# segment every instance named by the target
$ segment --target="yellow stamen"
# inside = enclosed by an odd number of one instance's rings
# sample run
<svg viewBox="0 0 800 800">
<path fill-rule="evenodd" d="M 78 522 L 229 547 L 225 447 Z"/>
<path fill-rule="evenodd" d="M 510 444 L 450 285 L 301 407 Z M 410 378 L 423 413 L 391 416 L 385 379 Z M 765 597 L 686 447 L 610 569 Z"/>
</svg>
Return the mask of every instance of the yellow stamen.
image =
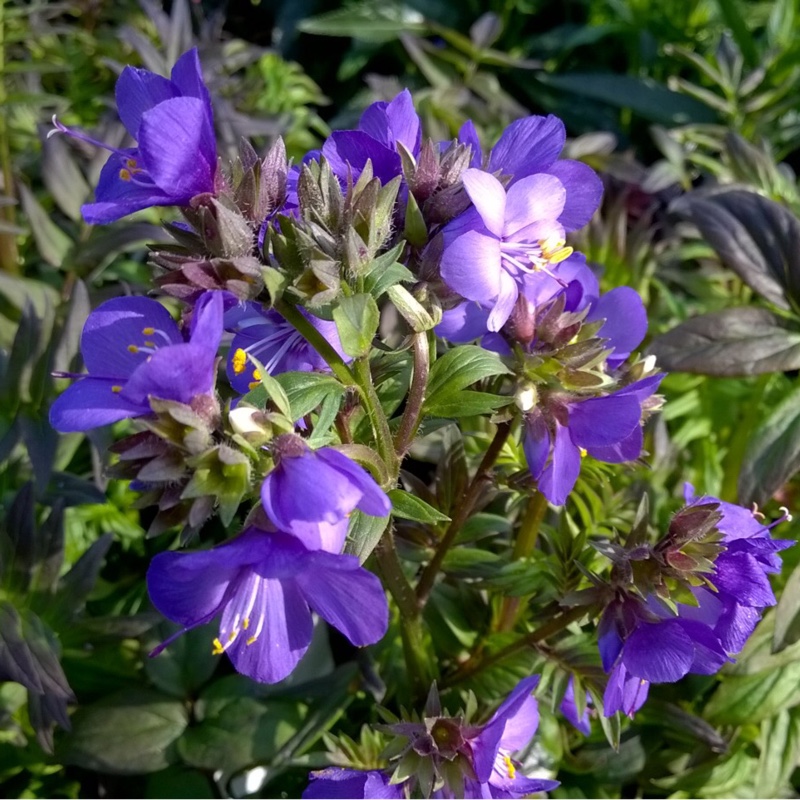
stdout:
<svg viewBox="0 0 800 800">
<path fill-rule="evenodd" d="M 221 642 L 218 638 L 215 638 L 212 643 L 213 644 L 212 655 L 219 655 L 224 652 L 224 648 Z"/>
<path fill-rule="evenodd" d="M 246 353 L 243 349 L 239 348 L 234 352 L 232 359 L 232 365 L 234 373 L 237 375 L 241 374 L 245 370 L 247 359 Z"/>
<path fill-rule="evenodd" d="M 237 631 L 233 631 L 229 634 L 228 641 L 230 643 L 231 643 L 235 640 L 238 633 Z"/>
<path fill-rule="evenodd" d="M 143 335 L 147 336 L 151 336 L 155 333 L 155 329 L 152 327 L 144 327 L 142 331 Z"/>
<path fill-rule="evenodd" d="M 515 777 L 516 769 L 508 755 L 505 755 L 503 758 L 508 774 L 509 779 L 513 780 Z"/>
<path fill-rule="evenodd" d="M 124 181 L 128 182 L 132 179 L 131 172 L 127 169 L 124 168 L 119 170 L 119 177 Z"/>
<path fill-rule="evenodd" d="M 259 382 L 261 381 L 261 376 L 262 378 L 260 371 L 257 369 L 253 371 L 253 380 Z"/>
<path fill-rule="evenodd" d="M 139 347 L 135 345 L 132 344 L 127 347 L 128 351 L 132 353 L 133 354 L 135 354 L 139 352 Z"/>
<path fill-rule="evenodd" d="M 573 254 L 573 248 L 565 246 L 565 241 L 556 235 L 547 239 L 538 241 L 543 255 L 550 264 L 558 264 Z"/>
<path fill-rule="evenodd" d="M 588 455 L 588 451 L 584 448 L 580 447 L 579 450 L 581 458 L 583 458 L 587 456 Z"/>
<path fill-rule="evenodd" d="M 114 393 L 119 393 L 121 392 L 123 387 L 119 385 L 113 385 L 110 390 Z"/>
<path fill-rule="evenodd" d="M 256 642 L 258 637 L 256 636 L 252 636 L 246 640 L 246 645 L 251 645 L 255 642 Z"/>
<path fill-rule="evenodd" d="M 144 343 L 145 346 L 150 347 L 155 347 L 155 343 L 154 341 L 146 340 Z"/>
<path fill-rule="evenodd" d="M 249 628 L 250 622 L 249 618 L 246 616 L 243 620 L 243 627 L 246 631 Z"/>
<path fill-rule="evenodd" d="M 135 159 L 129 158 L 131 159 L 127 159 L 126 164 L 129 168 L 134 169 L 138 168 L 137 167 L 137 162 Z"/>
</svg>

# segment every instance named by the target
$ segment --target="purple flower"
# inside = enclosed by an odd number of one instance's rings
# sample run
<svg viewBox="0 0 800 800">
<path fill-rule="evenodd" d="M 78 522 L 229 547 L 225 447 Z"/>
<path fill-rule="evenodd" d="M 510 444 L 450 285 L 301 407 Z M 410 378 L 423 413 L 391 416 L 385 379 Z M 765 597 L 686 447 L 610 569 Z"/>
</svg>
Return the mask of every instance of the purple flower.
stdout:
<svg viewBox="0 0 800 800">
<path fill-rule="evenodd" d="M 282 434 L 273 441 L 272 452 L 276 462 L 275 469 L 266 476 L 261 488 L 261 497 L 265 513 L 276 526 L 300 538 L 307 547 L 339 552 L 346 536 L 347 518 L 356 508 L 368 515 L 383 517 L 391 512 L 390 500 L 366 470 L 335 449 L 326 447 L 311 451 L 302 438 L 293 434 Z"/>
<path fill-rule="evenodd" d="M 552 114 L 546 117 L 531 116 L 512 122 L 506 129 L 490 153 L 486 170 L 492 174 L 500 173 L 511 176 L 511 183 L 531 175 L 545 173 L 557 177 L 566 190 L 565 203 L 558 220 L 567 231 L 577 230 L 587 223 L 598 206 L 602 195 L 602 182 L 589 166 L 581 162 L 567 159 L 558 160 L 566 141 L 566 132 L 563 122 Z M 472 152 L 471 167 L 481 167 L 481 147 L 474 125 L 469 121 L 462 126 L 458 136 L 459 142 L 470 145 Z"/>
<path fill-rule="evenodd" d="M 405 796 L 401 784 L 390 784 L 390 776 L 379 770 L 364 771 L 333 767 L 309 773 L 311 781 L 301 796 L 306 800 L 312 800 L 330 798 L 374 798 L 378 800 L 399 800 Z"/>
<path fill-rule="evenodd" d="M 522 680 L 470 742 L 476 781 L 467 781 L 465 788 L 465 797 L 483 798 L 488 797 L 518 798 L 537 792 L 550 791 L 560 785 L 557 781 L 528 778 L 520 772 L 520 765 L 511 759 L 512 753 L 523 748 L 530 742 L 538 726 L 538 703 L 531 693 L 539 683 L 539 676 L 533 676 Z"/>
<path fill-rule="evenodd" d="M 234 333 L 227 364 L 227 374 L 233 389 L 243 395 L 257 385 L 260 379 L 253 364 L 246 357 L 251 354 L 263 365 L 269 374 L 278 374 L 289 371 L 329 371 L 328 365 L 315 349 L 294 327 L 275 311 L 266 309 L 258 303 L 248 302 L 233 307 L 225 313 L 224 323 L 225 329 Z M 345 360 L 350 360 L 342 351 L 335 323 L 314 317 L 301 308 L 301 312 Z"/>
<path fill-rule="evenodd" d="M 701 497 L 676 514 L 666 535 L 650 550 L 639 548 L 629 563 L 635 590 L 620 589 L 614 601 L 604 610 L 599 629 L 599 648 L 604 669 L 610 673 L 603 704 L 606 716 L 620 710 L 630 715 L 642 705 L 650 683 L 675 682 L 689 673 L 714 674 L 743 647 L 765 608 L 776 603 L 767 575 L 781 570 L 777 552 L 795 543 L 791 541 L 770 539 L 769 529 L 748 510 L 712 497 Z M 697 605 L 680 602 L 669 608 L 644 582 L 638 585 L 636 567 L 639 562 L 650 564 L 644 571 L 664 594 L 674 580 L 691 589 Z M 687 499 L 694 493 L 688 486 Z"/>
<path fill-rule="evenodd" d="M 82 431 L 150 413 L 149 397 L 189 404 L 195 396 L 212 393 L 216 374 L 215 363 L 222 332 L 223 299 L 221 292 L 206 292 L 196 304 L 189 341 L 185 342 L 180 330 L 165 308 L 154 300 L 141 297 L 123 297 L 106 301 L 89 315 L 81 335 L 81 352 L 88 372 L 56 399 L 50 411 L 50 423 L 61 432 Z"/>
<path fill-rule="evenodd" d="M 115 92 L 119 115 L 128 132 L 138 144 L 137 148 L 116 149 L 90 139 L 55 122 L 57 130 L 110 150 L 111 155 L 102 170 L 96 192 L 96 202 L 82 206 L 83 217 L 89 224 L 106 224 L 139 210 L 154 206 L 187 205 L 195 195 L 214 192 L 217 167 L 217 155 L 210 96 L 204 84 L 197 49 L 192 49 L 178 59 L 168 79 L 144 69 L 126 67 L 118 79 Z"/>
<path fill-rule="evenodd" d="M 708 578 L 715 591 L 703 586 L 692 589 L 698 605 L 679 605 L 679 616 L 704 623 L 712 628 L 726 652 L 734 656 L 741 650 L 760 619 L 764 608 L 775 605 L 776 600 L 767 575 L 780 572 L 781 564 L 778 552 L 795 544 L 795 541 L 771 539 L 769 531 L 777 522 L 768 527 L 748 509 L 707 496 L 693 499 L 693 488 L 687 484 L 686 497 L 690 508 L 707 503 L 717 503 L 722 517 L 717 524 L 725 548 L 714 560 L 714 572 Z"/>
<path fill-rule="evenodd" d="M 334 131 L 323 145 L 321 153 L 328 161 L 335 175 L 344 181 L 350 173 L 354 181 L 358 179 L 368 160 L 372 163 L 373 174 L 385 184 L 402 173 L 402 163 L 398 151 L 398 143 L 415 156 L 419 154 L 421 135 L 420 122 L 415 110 L 410 92 L 406 89 L 389 102 L 376 102 L 369 106 L 363 113 L 357 130 Z"/>
<path fill-rule="evenodd" d="M 312 610 L 345 635 L 357 647 L 376 643 L 385 633 L 388 622 L 388 605 L 378 577 L 359 566 L 356 557 L 306 549 L 296 537 L 281 532 L 269 533 L 251 527 L 235 539 L 210 550 L 191 552 L 165 552 L 154 557 L 147 574 L 147 585 L 152 602 L 161 613 L 187 629 L 208 623 L 221 614 L 218 638 L 209 643 L 215 654 L 227 653 L 237 671 L 259 682 L 274 683 L 289 675 L 308 648 L 312 634 Z M 156 654 L 169 644 L 172 638 L 159 647 Z"/>
<path fill-rule="evenodd" d="M 568 721 L 583 734 L 587 736 L 591 733 L 590 713 L 591 695 L 585 691 L 585 701 L 583 713 L 580 717 L 578 713 L 574 689 L 574 678 L 570 677 L 564 696 L 560 705 L 560 710 Z"/>
<path fill-rule="evenodd" d="M 557 177 L 546 174 L 531 175 L 515 183 L 507 191 L 494 176 L 476 169 L 466 169 L 461 179 L 474 206 L 444 228 L 444 248 L 440 264 L 442 279 L 453 291 L 491 310 L 487 323 L 489 331 L 498 331 L 510 316 L 519 295 L 538 296 L 544 279 L 559 282 L 557 266 L 572 254 L 572 249 L 564 245 L 565 228 L 558 220 L 566 200 L 566 189 Z"/>
<path fill-rule="evenodd" d="M 647 377 L 609 395 L 584 399 L 562 399 L 556 391 L 526 415 L 523 447 L 531 475 L 537 480 L 539 489 L 552 504 L 563 505 L 576 482 L 580 471 L 582 456 L 587 454 L 602 461 L 617 463 L 637 459 L 642 449 L 642 405 L 655 391 L 664 375 L 659 374 Z"/>
</svg>

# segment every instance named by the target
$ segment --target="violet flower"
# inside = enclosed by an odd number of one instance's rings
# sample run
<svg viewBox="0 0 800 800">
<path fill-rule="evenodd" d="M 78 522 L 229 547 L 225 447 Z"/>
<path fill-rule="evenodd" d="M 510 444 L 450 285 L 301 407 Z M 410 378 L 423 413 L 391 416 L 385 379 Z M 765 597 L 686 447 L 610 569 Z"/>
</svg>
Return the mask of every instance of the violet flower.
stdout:
<svg viewBox="0 0 800 800">
<path fill-rule="evenodd" d="M 398 143 L 415 156 L 419 155 L 421 136 L 421 125 L 415 110 L 410 92 L 406 89 L 389 102 L 375 102 L 363 112 L 357 130 L 334 131 L 323 145 L 321 153 L 328 161 L 334 174 L 344 181 L 350 173 L 356 182 L 367 162 L 371 161 L 373 174 L 385 184 L 402 173 L 402 163 L 398 151 Z"/>
<path fill-rule="evenodd" d="M 154 206 L 188 205 L 195 195 L 214 192 L 217 167 L 217 153 L 210 96 L 203 80 L 197 49 L 191 49 L 178 59 L 168 79 L 144 69 L 125 67 L 117 82 L 115 92 L 119 115 L 128 132 L 139 145 L 135 148 L 117 149 L 93 140 L 54 121 L 57 132 L 66 133 L 112 152 L 102 170 L 96 192 L 96 202 L 82 206 L 83 217 L 89 224 L 106 224 L 139 210 Z"/>
<path fill-rule="evenodd" d="M 373 798 L 377 800 L 399 800 L 405 797 L 402 784 L 390 784 L 390 775 L 380 770 L 364 771 L 335 767 L 309 773 L 310 782 L 302 794 L 303 800 L 324 800 L 328 798 Z"/>
<path fill-rule="evenodd" d="M 215 363 L 222 334 L 223 299 L 221 292 L 207 292 L 197 302 L 193 317 L 193 324 L 188 343 L 166 309 L 155 300 L 141 297 L 123 297 L 109 300 L 89 314 L 81 336 L 81 351 L 88 374 L 75 376 L 79 379 L 57 398 L 50 410 L 50 425 L 62 432 L 84 431 L 120 420 L 150 414 L 149 397 L 189 404 L 197 396 L 213 392 L 216 374 Z"/>
<path fill-rule="evenodd" d="M 642 586 L 635 592 L 622 591 L 605 610 L 600 624 L 598 641 L 603 667 L 610 674 L 604 698 L 604 714 L 609 715 L 619 710 L 631 715 L 644 703 L 650 683 L 675 682 L 690 673 L 713 674 L 742 649 L 765 608 L 777 602 L 766 575 L 780 571 L 779 551 L 793 545 L 793 541 L 771 539 L 768 528 L 747 509 L 708 496 L 693 501 L 676 516 L 667 533 L 647 558 L 660 566 L 667 578 L 685 575 L 684 584 L 689 583 L 697 605 L 679 603 L 671 609 L 653 593 L 641 600 Z M 702 575 L 704 585 L 688 579 Z M 687 500 L 692 498 L 693 490 L 687 487 Z M 721 514 L 718 520 L 710 515 Z"/>
<path fill-rule="evenodd" d="M 312 451 L 301 437 L 294 434 L 283 434 L 273 439 L 272 452 L 277 466 L 265 478 L 261 488 L 261 498 L 265 513 L 278 528 L 296 536 L 309 548 L 320 548 L 334 552 L 340 552 L 346 534 L 347 518 L 356 508 L 366 514 L 379 517 L 387 516 L 391 510 L 391 501 L 366 470 L 335 449 L 326 446 Z"/>
<path fill-rule="evenodd" d="M 559 785 L 558 781 L 527 778 L 520 770 L 520 765 L 512 760 L 511 755 L 528 744 L 537 730 L 539 720 L 537 700 L 531 694 L 539 682 L 539 676 L 532 676 L 521 681 L 474 738 L 470 740 L 476 781 L 467 781 L 465 787 L 465 797 L 481 798 L 488 797 L 520 798 L 536 792 L 550 791 Z"/>
<path fill-rule="evenodd" d="M 208 643 L 215 654 L 227 653 L 237 671 L 259 682 L 276 683 L 290 674 L 310 644 L 313 629 L 312 610 L 345 635 L 356 646 L 374 644 L 385 634 L 388 622 L 388 605 L 378 577 L 360 567 L 356 557 L 306 549 L 296 537 L 282 532 L 270 533 L 251 527 L 234 540 L 209 550 L 190 552 L 165 552 L 155 556 L 147 572 L 147 585 L 152 602 L 163 615 L 184 626 L 184 630 L 208 623 L 221 614 L 218 637 Z M 172 637 L 154 652 L 155 656 L 176 637 Z"/>
<path fill-rule="evenodd" d="M 580 717 L 578 713 L 574 689 L 574 678 L 570 677 L 564 696 L 560 705 L 560 709 L 565 718 L 578 730 L 582 733 L 587 736 L 591 733 L 590 710 L 590 706 L 592 702 L 590 693 L 585 691 L 585 701 L 583 713 Z"/>
<path fill-rule="evenodd" d="M 471 168 L 462 173 L 462 182 L 474 206 L 444 228 L 444 248 L 440 264 L 441 276 L 447 286 L 465 298 L 491 309 L 487 322 L 489 331 L 498 331 L 509 318 L 519 295 L 537 294 L 542 279 L 558 279 L 557 266 L 572 254 L 572 249 L 564 245 L 565 228 L 558 220 L 566 200 L 566 189 L 557 177 L 545 174 L 532 175 L 517 182 L 507 190 L 493 175 Z"/>
<path fill-rule="evenodd" d="M 224 323 L 225 329 L 234 333 L 227 364 L 227 374 L 232 387 L 241 394 L 245 394 L 259 384 L 260 376 L 247 355 L 252 355 L 261 363 L 269 374 L 278 374 L 289 371 L 330 371 L 328 365 L 311 344 L 288 322 L 274 310 L 266 309 L 256 302 L 247 302 L 234 307 L 225 312 Z M 342 351 L 335 323 L 317 318 L 300 308 L 299 310 L 346 361 L 352 360 Z"/>
<path fill-rule="evenodd" d="M 523 446 L 529 469 L 539 488 L 549 502 L 559 506 L 565 503 L 579 476 L 582 457 L 587 454 L 602 461 L 617 463 L 636 459 L 640 455 L 643 441 L 641 424 L 643 404 L 656 390 L 664 375 L 658 374 L 647 377 L 608 395 L 586 399 L 561 399 L 556 392 L 526 415 Z"/>
</svg>

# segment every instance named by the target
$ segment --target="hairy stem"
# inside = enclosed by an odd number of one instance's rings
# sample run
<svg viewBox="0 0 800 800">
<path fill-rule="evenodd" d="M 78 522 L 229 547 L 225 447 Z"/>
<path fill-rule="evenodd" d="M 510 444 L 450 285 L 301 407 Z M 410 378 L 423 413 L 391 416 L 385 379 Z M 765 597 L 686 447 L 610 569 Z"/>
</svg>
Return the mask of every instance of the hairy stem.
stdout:
<svg viewBox="0 0 800 800">
<path fill-rule="evenodd" d="M 399 460 L 395 452 L 393 440 L 389 424 L 374 386 L 370 369 L 369 359 L 366 357 L 357 359 L 354 363 L 354 375 L 363 406 L 370 421 L 376 440 L 376 449 L 386 465 L 392 485 L 396 482 L 399 472 Z"/>
<path fill-rule="evenodd" d="M 429 376 L 430 364 L 430 348 L 427 332 L 414 333 L 412 346 L 413 354 L 413 374 L 405 409 L 394 442 L 395 450 L 399 458 L 403 457 L 409 448 L 419 426 L 423 404 Z"/>
<path fill-rule="evenodd" d="M 432 558 L 423 571 L 416 589 L 417 601 L 420 608 L 424 606 L 433 588 L 435 580 L 447 552 L 452 545 L 457 535 L 474 510 L 475 505 L 486 485 L 492 481 L 491 470 L 503 447 L 510 433 L 511 423 L 505 422 L 498 425 L 495 435 L 480 464 L 476 473 L 457 505 L 455 513 Z"/>
<path fill-rule="evenodd" d="M 452 686 L 465 680 L 519 652 L 535 645 L 567 627 L 587 614 L 587 610 L 584 606 L 563 611 L 548 622 L 531 632 L 521 637 L 504 648 L 493 654 L 482 658 L 470 659 L 463 664 L 450 676 L 443 681 L 442 686 Z"/>
</svg>

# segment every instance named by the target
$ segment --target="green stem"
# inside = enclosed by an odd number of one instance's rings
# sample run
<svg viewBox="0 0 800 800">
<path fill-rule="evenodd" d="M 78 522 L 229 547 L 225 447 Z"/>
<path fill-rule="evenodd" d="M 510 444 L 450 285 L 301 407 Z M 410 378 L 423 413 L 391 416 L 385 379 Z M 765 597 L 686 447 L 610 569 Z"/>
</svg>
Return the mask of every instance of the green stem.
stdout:
<svg viewBox="0 0 800 800">
<path fill-rule="evenodd" d="M 461 682 L 517 653 L 533 646 L 564 629 L 569 625 L 585 616 L 587 612 L 586 607 L 578 607 L 564 611 L 540 627 L 518 639 L 494 654 L 484 658 L 470 659 L 463 664 L 450 676 L 442 682 L 442 686 L 447 687 Z"/>
<path fill-rule="evenodd" d="M 0 109 L 4 110 L 0 114 L 0 169 L 3 181 L 3 193 L 9 197 L 14 198 L 14 187 L 7 127 L 4 109 L 6 104 L 5 71 L 5 0 L 0 0 Z M 19 274 L 20 267 L 15 235 L 10 233 L 0 233 L 0 270 L 13 274 Z M 13 204 L 0 208 L 0 219 L 13 225 L 15 221 L 15 213 Z"/>
<path fill-rule="evenodd" d="M 352 371 L 332 346 L 298 309 L 298 308 L 283 300 L 278 300 L 274 305 L 274 309 L 290 323 L 317 351 L 324 359 L 336 377 L 340 379 L 346 387 L 356 385 L 357 383 Z"/>
<path fill-rule="evenodd" d="M 493 439 L 482 460 L 475 475 L 457 505 L 454 515 L 431 560 L 423 571 L 416 589 L 417 601 L 420 608 L 424 607 L 431 592 L 445 556 L 464 524 L 470 516 L 478 500 L 486 485 L 492 481 L 491 470 L 503 447 L 510 433 L 511 423 L 505 422 L 498 425 Z"/>
<path fill-rule="evenodd" d="M 528 500 L 519 528 L 512 553 L 512 560 L 516 561 L 529 556 L 535 548 L 541 524 L 543 520 L 548 507 L 547 500 L 541 492 L 535 490 Z M 504 597 L 497 627 L 497 631 L 508 631 L 514 627 L 522 599 L 521 597 Z"/>
<path fill-rule="evenodd" d="M 403 458 L 416 434 L 420 421 L 429 376 L 430 358 L 430 350 L 427 332 L 414 333 L 412 346 L 413 352 L 413 375 L 405 408 L 398 431 L 395 437 L 394 447 L 399 458 Z"/>
<path fill-rule="evenodd" d="M 386 465 L 391 483 L 395 483 L 399 474 L 399 460 L 395 452 L 392 434 L 385 414 L 373 383 L 368 357 L 356 359 L 354 363 L 354 379 L 360 393 L 362 403 L 369 419 L 376 439 L 376 449 Z"/>
<path fill-rule="evenodd" d="M 395 547 L 392 526 L 388 525 L 375 551 L 376 556 L 382 577 L 400 612 L 400 623 L 404 654 L 413 693 L 417 697 L 424 697 L 428 691 L 433 677 L 430 670 L 424 642 L 422 620 L 414 592 L 402 569 L 401 563 Z"/>
</svg>

